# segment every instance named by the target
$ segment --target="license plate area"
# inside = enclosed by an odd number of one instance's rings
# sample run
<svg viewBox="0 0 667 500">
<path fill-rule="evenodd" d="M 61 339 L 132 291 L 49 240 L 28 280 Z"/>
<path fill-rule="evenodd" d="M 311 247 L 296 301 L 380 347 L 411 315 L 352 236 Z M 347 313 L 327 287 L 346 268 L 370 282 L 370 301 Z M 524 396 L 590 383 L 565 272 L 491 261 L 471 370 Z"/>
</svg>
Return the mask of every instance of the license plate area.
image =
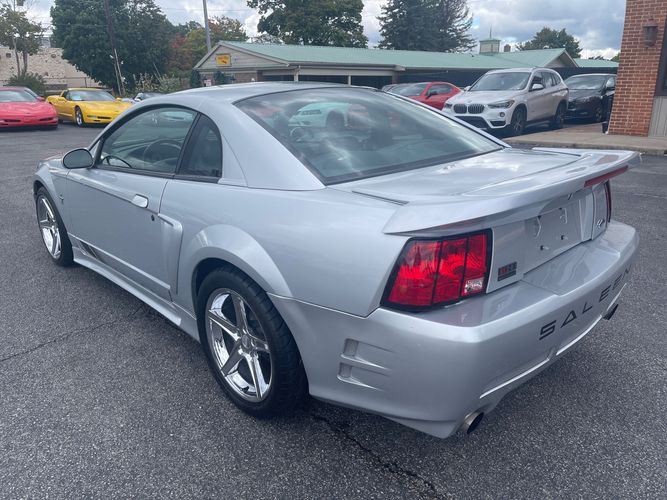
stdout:
<svg viewBox="0 0 667 500">
<path fill-rule="evenodd" d="M 529 268 L 535 267 L 551 259 L 576 245 L 582 241 L 579 203 L 575 202 L 551 210 L 531 219 L 525 221 L 526 243 L 526 261 Z"/>
</svg>

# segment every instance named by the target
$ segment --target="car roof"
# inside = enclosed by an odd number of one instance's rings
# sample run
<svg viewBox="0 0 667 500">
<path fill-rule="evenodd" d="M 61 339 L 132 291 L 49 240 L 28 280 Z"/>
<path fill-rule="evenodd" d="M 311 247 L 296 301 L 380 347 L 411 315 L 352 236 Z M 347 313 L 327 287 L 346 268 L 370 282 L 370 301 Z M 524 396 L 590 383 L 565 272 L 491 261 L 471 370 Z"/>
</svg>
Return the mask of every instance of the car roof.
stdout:
<svg viewBox="0 0 667 500">
<path fill-rule="evenodd" d="M 497 69 L 488 71 L 487 74 L 496 73 L 507 73 L 511 72 L 524 73 L 530 73 L 534 71 L 540 71 L 544 70 L 549 71 L 554 71 L 548 68 L 534 67 L 531 68 L 525 67 L 521 68 Z"/>
<path fill-rule="evenodd" d="M 168 95 L 173 97 L 187 95 L 201 97 L 207 99 L 212 99 L 221 102 L 232 102 L 244 99 L 269 94 L 297 90 L 301 90 L 331 88 L 348 88 L 349 86 L 342 84 L 311 82 L 253 82 L 249 83 L 231 84 L 190 89 L 174 93 Z"/>
<path fill-rule="evenodd" d="M 603 77 L 617 76 L 616 74 L 610 73 L 587 73 L 583 74 L 577 74 L 569 76 L 568 78 L 584 76 L 605 76 Z"/>
</svg>

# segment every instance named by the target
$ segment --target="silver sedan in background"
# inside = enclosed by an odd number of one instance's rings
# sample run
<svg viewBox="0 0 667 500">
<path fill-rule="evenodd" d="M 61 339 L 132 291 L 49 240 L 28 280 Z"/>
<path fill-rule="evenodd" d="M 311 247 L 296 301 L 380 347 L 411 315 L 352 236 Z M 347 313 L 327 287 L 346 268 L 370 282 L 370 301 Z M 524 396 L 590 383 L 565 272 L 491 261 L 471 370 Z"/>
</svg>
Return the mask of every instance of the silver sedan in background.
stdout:
<svg viewBox="0 0 667 500">
<path fill-rule="evenodd" d="M 255 417 L 290 411 L 308 393 L 323 400 L 372 412 L 436 436 L 447 437 L 461 427 L 471 432 L 504 395 L 558 359 L 589 332 L 600 319 L 612 317 L 638 250 L 636 230 L 612 219 L 610 179 L 638 163 L 638 154 L 623 151 L 519 150 L 438 111 L 406 99 L 370 89 L 322 84 L 260 83 L 198 89 L 152 98 L 127 110 L 87 147 L 42 162 L 33 181 L 38 223 L 49 256 L 59 265 L 78 263 L 101 274 L 138 297 L 201 343 L 214 376 L 233 403 Z"/>
</svg>

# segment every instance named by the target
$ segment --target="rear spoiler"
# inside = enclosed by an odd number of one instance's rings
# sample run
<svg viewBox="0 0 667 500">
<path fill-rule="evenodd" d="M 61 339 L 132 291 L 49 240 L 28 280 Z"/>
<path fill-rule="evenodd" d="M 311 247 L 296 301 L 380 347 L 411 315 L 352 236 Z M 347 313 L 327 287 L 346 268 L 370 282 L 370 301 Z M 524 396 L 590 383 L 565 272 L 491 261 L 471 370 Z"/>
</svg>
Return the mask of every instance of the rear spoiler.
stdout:
<svg viewBox="0 0 667 500">
<path fill-rule="evenodd" d="M 574 155 L 573 161 L 560 167 L 486 186 L 453 196 L 443 196 L 432 200 L 408 203 L 399 207 L 383 229 L 385 234 L 407 234 L 432 230 L 442 233 L 479 230 L 527 218 L 540 206 L 544 206 L 558 197 L 564 197 L 595 184 L 601 183 L 642 163 L 640 154 L 632 151 L 543 148 L 533 148 L 537 151 Z"/>
</svg>

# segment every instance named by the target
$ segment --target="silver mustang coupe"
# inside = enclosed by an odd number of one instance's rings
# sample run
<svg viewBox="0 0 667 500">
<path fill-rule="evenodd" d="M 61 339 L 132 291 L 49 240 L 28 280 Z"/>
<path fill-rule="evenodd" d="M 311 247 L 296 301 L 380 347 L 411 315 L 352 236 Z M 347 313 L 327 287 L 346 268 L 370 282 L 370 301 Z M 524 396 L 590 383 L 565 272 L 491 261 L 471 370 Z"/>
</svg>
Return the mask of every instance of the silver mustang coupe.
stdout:
<svg viewBox="0 0 667 500">
<path fill-rule="evenodd" d="M 436 436 L 447 437 L 461 427 L 471 432 L 507 393 L 560 358 L 603 318 L 611 319 L 635 258 L 639 242 L 635 229 L 611 219 L 610 179 L 639 163 L 635 152 L 572 150 L 519 150 L 438 111 L 381 91 L 328 84 L 255 83 L 193 90 L 153 98 L 132 107 L 103 131 L 89 147 L 41 162 L 33 182 L 37 216 L 44 243 L 55 264 L 87 266 L 138 297 L 201 343 L 214 376 L 232 401 L 251 415 L 266 416 L 291 410 L 307 393 L 322 400 L 372 412 Z"/>
</svg>

